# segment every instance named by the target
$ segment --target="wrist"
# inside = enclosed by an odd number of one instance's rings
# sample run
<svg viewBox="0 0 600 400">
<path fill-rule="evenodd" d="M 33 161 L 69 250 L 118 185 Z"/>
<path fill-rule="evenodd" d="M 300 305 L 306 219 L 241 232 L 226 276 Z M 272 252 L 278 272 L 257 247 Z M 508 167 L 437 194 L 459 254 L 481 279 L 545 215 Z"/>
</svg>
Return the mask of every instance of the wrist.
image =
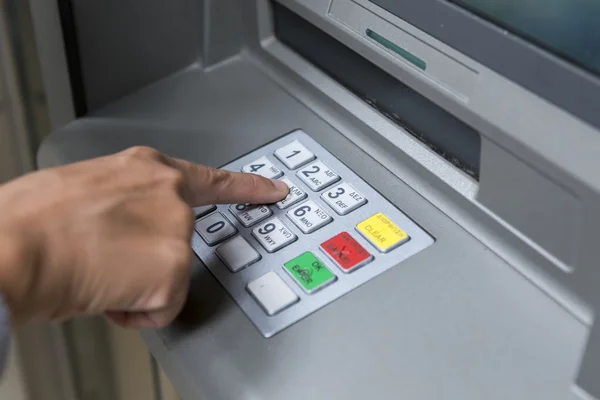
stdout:
<svg viewBox="0 0 600 400">
<path fill-rule="evenodd" d="M 28 295 L 32 288 L 34 275 L 33 270 L 35 266 L 35 253 L 27 249 L 26 241 L 17 235 L 0 233 L 0 293 L 6 305 L 10 311 L 12 324 L 16 326 L 20 325 L 26 322 L 31 315 L 28 304 Z"/>
</svg>

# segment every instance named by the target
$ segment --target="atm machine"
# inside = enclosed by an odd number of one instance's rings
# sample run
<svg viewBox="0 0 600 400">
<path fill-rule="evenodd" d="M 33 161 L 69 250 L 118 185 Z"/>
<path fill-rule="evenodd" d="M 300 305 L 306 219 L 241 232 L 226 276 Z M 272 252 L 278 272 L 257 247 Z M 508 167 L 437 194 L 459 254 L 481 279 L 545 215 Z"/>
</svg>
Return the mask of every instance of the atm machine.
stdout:
<svg viewBox="0 0 600 400">
<path fill-rule="evenodd" d="M 196 208 L 197 222 L 191 245 L 196 255 L 189 300 L 179 319 L 168 328 L 140 332 L 148 347 L 184 400 L 409 399 L 600 399 L 600 267 L 597 261 L 600 215 L 600 3 L 593 0 L 512 1 L 440 0 L 177 0 L 90 1 L 59 1 L 62 43 L 69 79 L 54 91 L 69 88 L 68 100 L 77 118 L 54 131 L 38 152 L 39 167 L 48 167 L 116 152 L 134 145 L 148 145 L 174 156 L 217 167 L 285 179 L 293 190 L 283 203 L 263 205 L 208 205 Z"/>
</svg>

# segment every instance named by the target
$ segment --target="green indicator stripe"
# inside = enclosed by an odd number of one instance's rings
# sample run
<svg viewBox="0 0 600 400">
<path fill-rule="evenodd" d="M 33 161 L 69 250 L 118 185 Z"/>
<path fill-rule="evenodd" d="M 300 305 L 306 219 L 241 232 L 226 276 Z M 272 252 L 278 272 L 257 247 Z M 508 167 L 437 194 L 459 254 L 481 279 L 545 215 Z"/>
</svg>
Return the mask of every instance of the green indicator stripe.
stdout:
<svg viewBox="0 0 600 400">
<path fill-rule="evenodd" d="M 426 62 L 408 51 L 392 42 L 368 28 L 366 31 L 367 36 L 383 46 L 399 55 L 417 67 L 425 71 L 427 67 Z"/>
<path fill-rule="evenodd" d="M 307 252 L 288 262 L 284 266 L 285 270 L 291 275 L 306 292 L 310 293 L 335 280 L 335 275 L 311 252 Z"/>
</svg>

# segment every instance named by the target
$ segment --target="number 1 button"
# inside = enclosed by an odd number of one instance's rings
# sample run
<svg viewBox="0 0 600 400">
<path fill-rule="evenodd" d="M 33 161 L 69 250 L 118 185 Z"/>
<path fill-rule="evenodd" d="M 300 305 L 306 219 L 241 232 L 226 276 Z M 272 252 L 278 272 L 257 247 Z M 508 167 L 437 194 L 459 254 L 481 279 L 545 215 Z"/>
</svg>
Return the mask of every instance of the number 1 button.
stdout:
<svg viewBox="0 0 600 400">
<path fill-rule="evenodd" d="M 242 171 L 246 173 L 251 173 L 255 174 L 260 175 L 268 179 L 276 179 L 282 176 L 283 172 L 277 167 L 266 157 L 261 157 L 261 158 L 243 167 Z"/>
<path fill-rule="evenodd" d="M 315 155 L 312 153 L 303 145 L 299 141 L 295 141 L 279 149 L 274 153 L 277 158 L 289 169 L 293 170 L 315 159 Z"/>
</svg>

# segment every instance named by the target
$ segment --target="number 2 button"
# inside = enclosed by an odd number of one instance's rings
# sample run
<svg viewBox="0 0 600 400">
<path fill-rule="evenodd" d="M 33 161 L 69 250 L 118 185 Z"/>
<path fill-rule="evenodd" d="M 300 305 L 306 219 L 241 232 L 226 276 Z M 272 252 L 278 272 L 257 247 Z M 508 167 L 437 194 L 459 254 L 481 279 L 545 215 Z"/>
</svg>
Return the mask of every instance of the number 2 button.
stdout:
<svg viewBox="0 0 600 400">
<path fill-rule="evenodd" d="M 222 213 L 215 213 L 196 222 L 196 231 L 209 246 L 213 246 L 223 241 L 236 234 L 237 232 L 236 228 L 226 219 Z"/>
<path fill-rule="evenodd" d="M 293 170 L 315 159 L 315 155 L 309 151 L 306 147 L 299 142 L 295 141 L 275 151 L 275 156 L 289 169 Z"/>
<path fill-rule="evenodd" d="M 303 168 L 297 172 L 297 176 L 313 191 L 317 192 L 340 180 L 340 176 L 326 165 L 319 161 L 317 161 Z"/>
<path fill-rule="evenodd" d="M 242 171 L 246 173 L 251 173 L 255 174 L 260 175 L 268 179 L 276 179 L 282 176 L 283 172 L 277 167 L 266 157 L 261 157 L 261 158 L 243 167 Z"/>
</svg>

